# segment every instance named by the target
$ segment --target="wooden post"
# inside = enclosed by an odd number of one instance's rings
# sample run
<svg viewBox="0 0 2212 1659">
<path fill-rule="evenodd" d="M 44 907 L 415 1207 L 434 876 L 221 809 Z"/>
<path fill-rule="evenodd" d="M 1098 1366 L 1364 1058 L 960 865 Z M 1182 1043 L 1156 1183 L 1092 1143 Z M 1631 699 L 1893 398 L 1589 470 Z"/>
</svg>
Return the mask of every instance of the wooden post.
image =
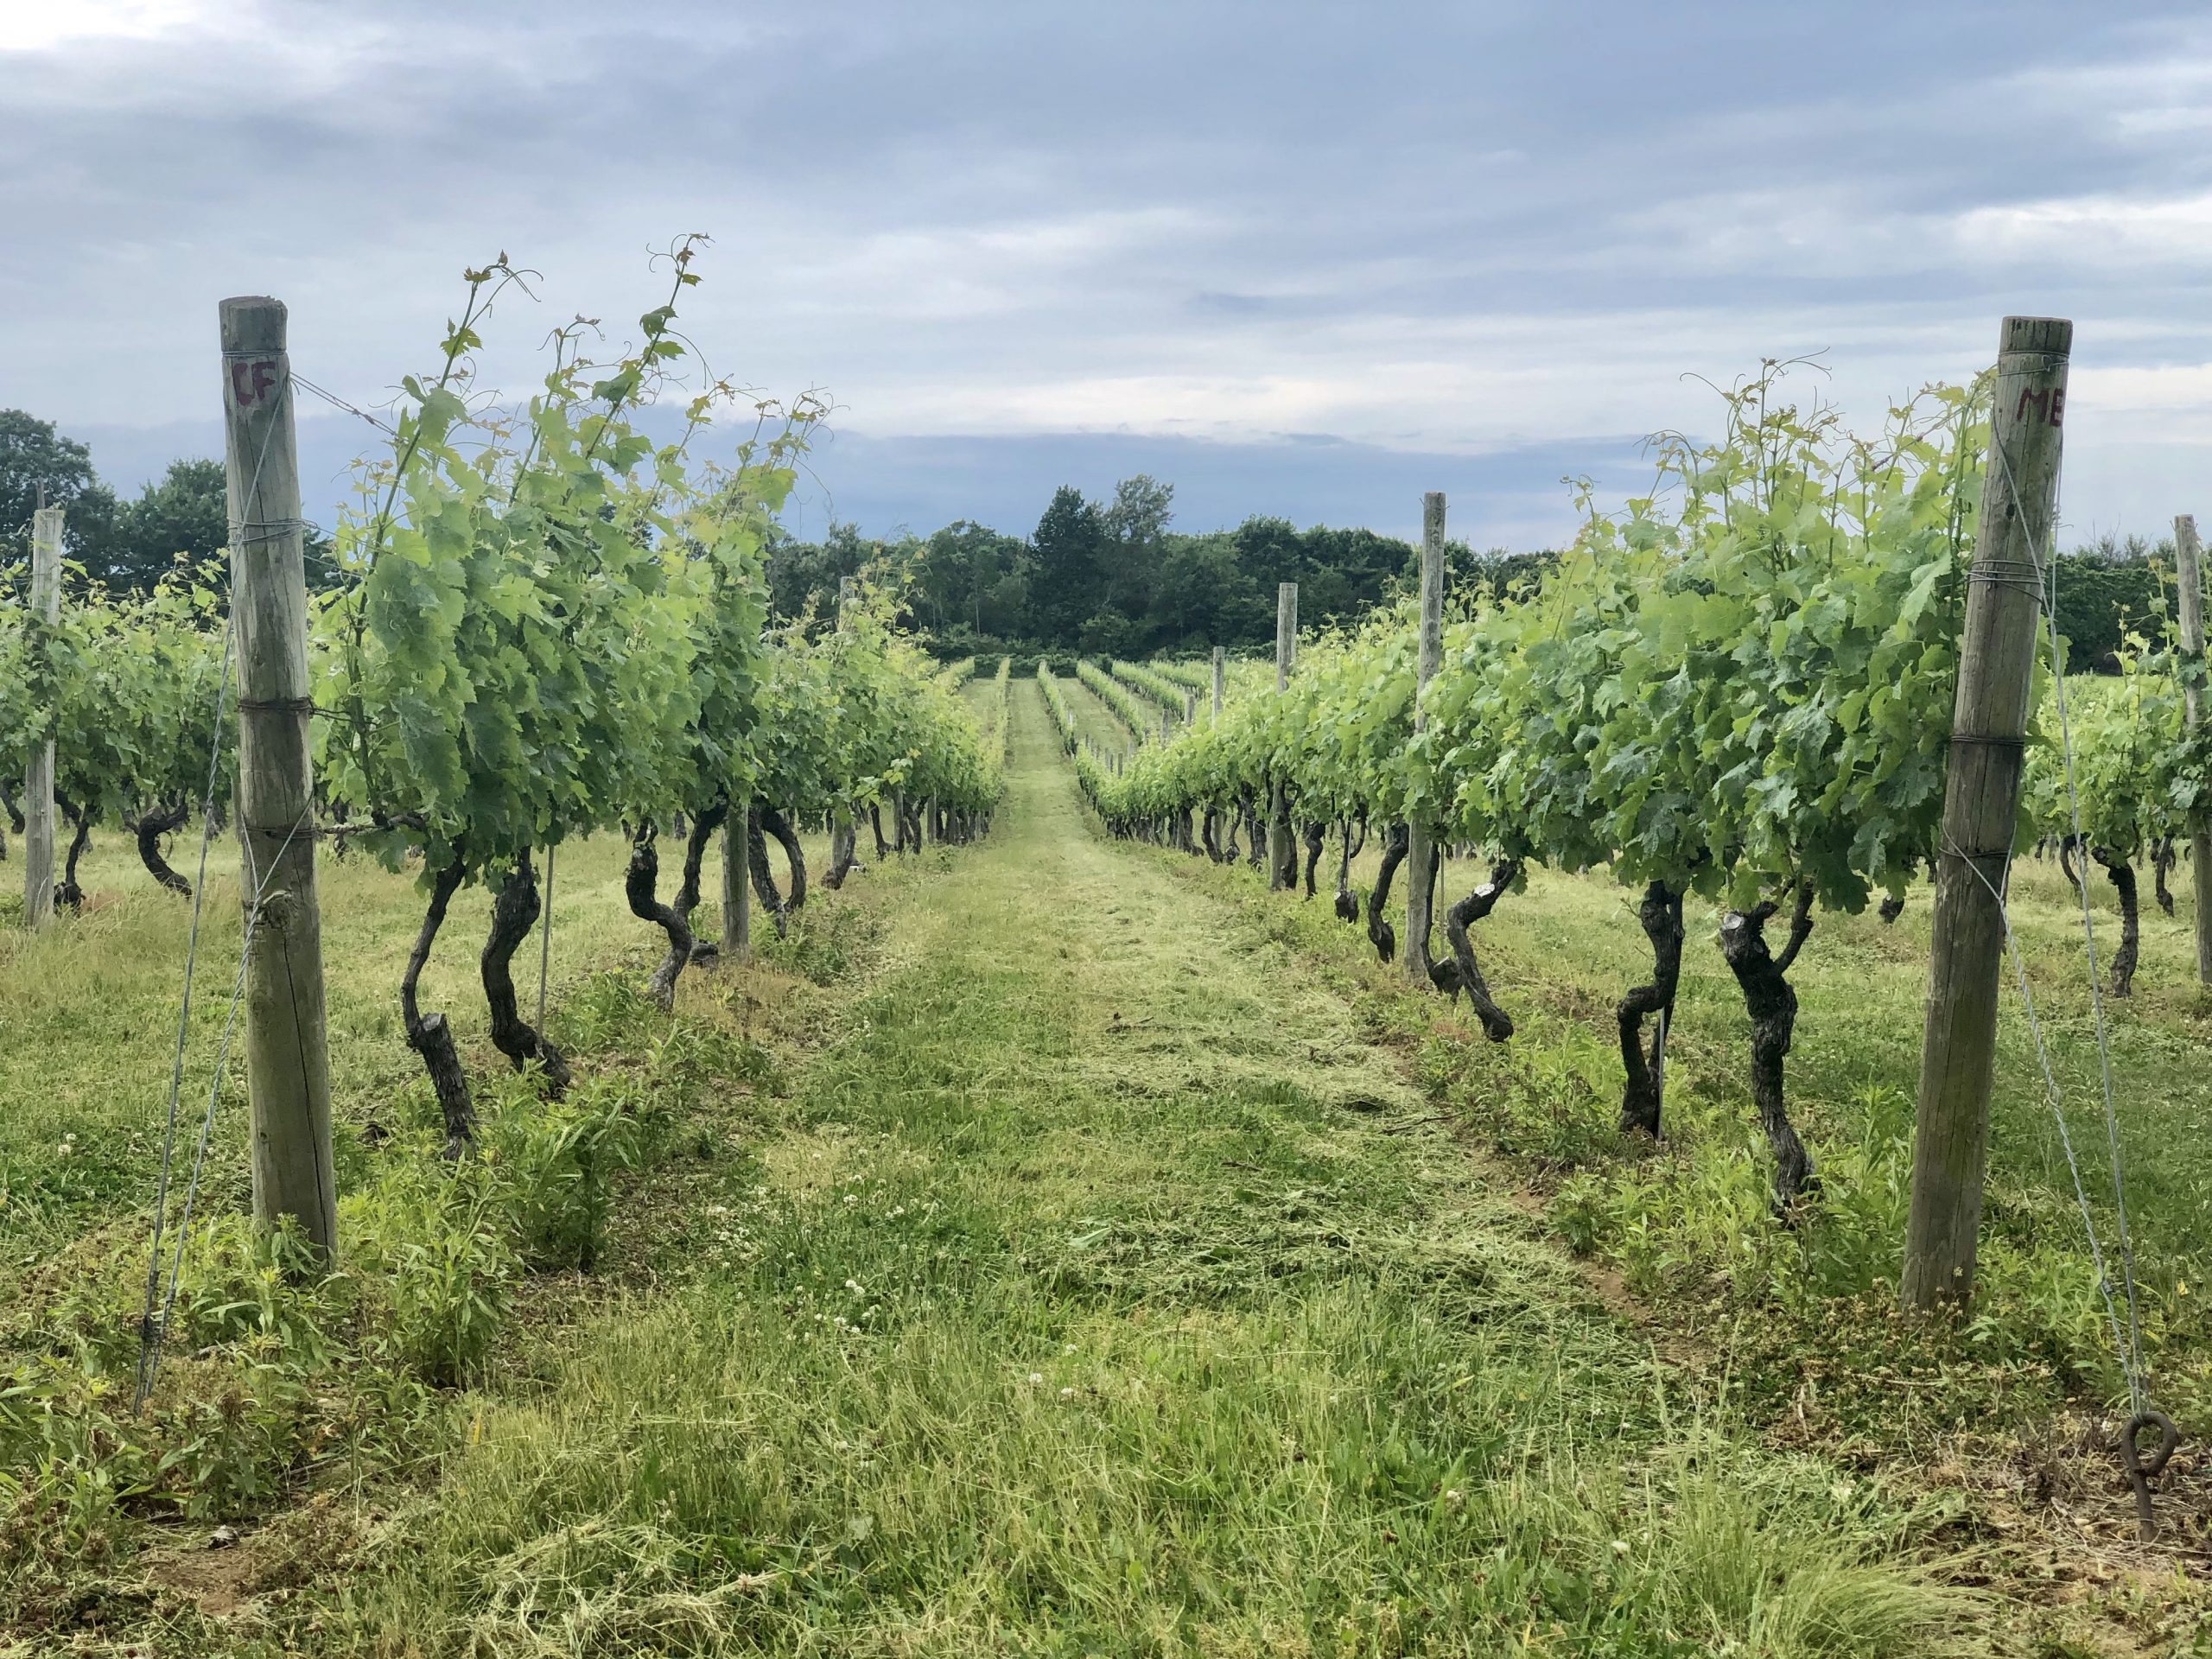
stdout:
<svg viewBox="0 0 2212 1659">
<path fill-rule="evenodd" d="M 749 802 L 734 803 L 721 830 L 722 873 L 721 955 L 725 961 L 741 963 L 750 958 Z"/>
<path fill-rule="evenodd" d="M 1271 892 L 1295 886 L 1295 858 L 1288 812 L 1287 780 L 1277 779 L 1273 785 L 1270 796 L 1268 844 L 1268 880 Z M 1294 661 L 1297 624 L 1297 583 L 1282 582 L 1279 583 L 1276 644 L 1276 689 L 1279 694 L 1286 690 Z"/>
<path fill-rule="evenodd" d="M 1160 712 L 1160 741 L 1164 746 L 1172 740 L 1173 720 L 1173 712 L 1164 707 Z"/>
<path fill-rule="evenodd" d="M 267 297 L 226 299 L 219 307 L 234 624 L 238 631 L 239 743 L 237 812 L 251 929 L 245 1001 L 254 1215 L 265 1224 L 290 1217 L 326 1260 L 335 1251 L 335 1224 L 323 974 L 312 790 L 303 539 L 284 306 Z"/>
<path fill-rule="evenodd" d="M 2024 746 L 2042 607 L 2038 594 L 2054 515 L 2072 327 L 2064 320 L 2008 316 L 2002 325 L 1990 446 L 1968 585 L 1943 815 L 1910 1198 L 1899 1299 L 1909 1310 L 1966 1305 L 1974 1290 L 2004 937 L 2000 895 L 2005 891 L 2023 772 Z"/>
<path fill-rule="evenodd" d="M 1424 497 L 1424 532 L 1421 559 L 1421 607 L 1416 697 L 1440 670 L 1441 652 L 1441 620 L 1445 568 L 1446 496 L 1443 493 L 1427 493 Z M 1428 948 L 1436 853 L 1431 826 L 1416 816 L 1408 823 L 1408 850 L 1406 866 L 1408 925 L 1404 957 L 1406 972 L 1416 985 L 1427 985 L 1432 964 Z M 1417 704 L 1413 728 L 1417 734 L 1426 727 Z"/>
<path fill-rule="evenodd" d="M 30 754 L 26 769 L 24 804 L 25 918 L 27 926 L 35 931 L 49 926 L 54 919 L 56 820 L 54 791 L 55 748 L 51 735 Z M 60 572 L 64 511 L 60 507 L 41 507 L 34 513 L 29 608 L 34 622 L 49 628 L 58 623 L 60 610 Z M 47 656 L 48 646 L 40 645 L 41 660 Z"/>
<path fill-rule="evenodd" d="M 2181 647 L 2186 657 L 2202 662 L 2205 650 L 2200 539 L 2193 515 L 2180 515 L 2175 520 Z M 2212 819 L 2201 808 L 2190 824 L 2196 964 L 2200 984 L 2212 985 Z M 2186 725 L 2192 732 L 2202 722 L 2202 692 L 2193 684 L 2184 689 Z"/>
<path fill-rule="evenodd" d="M 1183 704 L 1183 715 L 1184 722 L 1186 727 L 1195 725 L 1196 693 L 1187 690 L 1184 693 Z"/>
<path fill-rule="evenodd" d="M 1211 716 L 1213 724 L 1218 725 L 1224 710 L 1225 686 L 1225 648 L 1220 645 L 1214 645 L 1211 654 L 1212 680 Z"/>
</svg>

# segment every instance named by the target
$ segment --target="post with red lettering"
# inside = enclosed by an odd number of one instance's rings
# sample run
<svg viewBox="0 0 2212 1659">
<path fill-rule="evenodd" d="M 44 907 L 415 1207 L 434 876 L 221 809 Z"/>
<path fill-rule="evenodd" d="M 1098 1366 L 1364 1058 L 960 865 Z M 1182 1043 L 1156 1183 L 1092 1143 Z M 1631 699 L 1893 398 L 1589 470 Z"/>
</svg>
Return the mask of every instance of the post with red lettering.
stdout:
<svg viewBox="0 0 2212 1659">
<path fill-rule="evenodd" d="M 232 608 L 238 676 L 238 779 L 236 812 L 246 893 L 245 1040 L 254 1216 L 266 1226 L 289 1222 L 326 1262 L 335 1253 L 334 1187 L 311 765 L 303 534 L 284 306 L 271 298 L 245 296 L 220 302 Z"/>
<path fill-rule="evenodd" d="M 1974 1293 L 2005 929 L 2002 905 L 2015 838 L 2027 722 L 2060 465 L 2072 324 L 2063 320 L 2011 316 L 2003 322 L 1987 461 L 1967 588 L 1940 849 L 1912 1180 L 1899 1298 L 1907 1309 L 1963 1308 Z"/>
</svg>

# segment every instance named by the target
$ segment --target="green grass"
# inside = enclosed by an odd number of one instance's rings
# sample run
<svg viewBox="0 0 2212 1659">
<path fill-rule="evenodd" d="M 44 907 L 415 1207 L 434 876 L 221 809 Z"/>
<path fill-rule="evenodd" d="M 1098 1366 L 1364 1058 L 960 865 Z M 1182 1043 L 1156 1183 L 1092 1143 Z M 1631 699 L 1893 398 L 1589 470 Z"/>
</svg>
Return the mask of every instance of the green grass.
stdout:
<svg viewBox="0 0 2212 1659">
<path fill-rule="evenodd" d="M 842 1027 L 723 1185 L 724 1263 L 677 1294 L 615 1310 L 586 1329 L 541 1388 L 486 1398 L 467 1449 L 308 1618 L 332 1647 L 430 1653 L 1550 1652 L 1842 1654 L 1928 1651 L 1964 1640 L 1974 1604 L 1914 1558 L 1936 1516 L 1885 1485 L 1745 1440 L 1723 1395 L 1678 1384 L 1423 1116 L 1396 1060 L 1312 974 L 1160 867 L 1084 834 L 1033 687 L 1018 687 L 1014 794 L 989 845 L 886 902 L 887 954 Z"/>
<path fill-rule="evenodd" d="M 1668 1142 L 1656 1151 L 1615 1134 L 1620 1076 L 1611 1004 L 1650 970 L 1630 891 L 1604 876 L 1565 877 L 1538 870 L 1477 930 L 1476 947 L 1495 993 L 1518 1026 L 1510 1045 L 1491 1046 L 1470 1022 L 1395 996 L 1403 970 L 1377 967 L 1360 929 L 1340 925 L 1325 907 L 1335 862 L 1328 856 L 1314 903 L 1268 899 L 1249 872 L 1184 868 L 1184 878 L 1254 910 L 1262 925 L 1370 1000 L 1375 1018 L 1419 1046 L 1427 1089 L 1548 1193 L 1565 1236 L 1624 1270 L 1631 1288 L 1707 1332 L 1722 1315 L 1743 1318 L 1767 1385 L 1798 1413 L 1802 1351 L 1860 1332 L 1814 1416 L 1845 1440 L 1862 1433 L 1927 1456 L 1937 1433 L 1970 1427 L 2013 1432 L 2071 1399 L 2098 1407 L 2126 1396 L 2037 1056 L 2008 963 L 2000 1016 L 1979 1315 L 1961 1343 L 1900 1330 L 1891 1319 L 1910 1173 L 1932 891 L 1916 888 L 1900 921 L 1823 914 L 1791 977 L 1802 1003 L 1787 1070 L 1791 1110 L 1824 1173 L 1824 1201 L 1792 1232 L 1769 1224 L 1765 1152 L 1748 1091 L 1748 1020 L 1714 943 L 1718 912 L 1693 902 L 1669 1065 Z M 2176 874 L 2177 920 L 2146 907 L 2135 995 L 2105 1005 L 2153 1394 L 2190 1422 L 2212 1419 L 2212 1325 L 2202 1310 L 2212 1172 L 2204 1135 L 2212 1095 L 2200 1057 L 2212 1032 L 2212 999 L 2195 985 L 2187 870 Z M 2053 861 L 2019 864 L 2011 911 L 2097 1224 L 2110 1249 L 2117 1233 L 2078 900 Z M 2101 950 L 2107 955 L 2119 925 L 2107 883 L 2091 885 Z M 1448 865 L 1441 890 L 1446 903 L 1488 874 L 1481 861 Z M 1897 1395 L 1877 1369 L 1885 1363 L 1942 1385 Z M 1355 887 L 1371 881 L 1373 850 L 1355 863 Z"/>
<path fill-rule="evenodd" d="M 187 951 L 188 903 L 157 888 L 124 836 L 102 833 L 81 867 L 86 912 L 38 938 L 0 924 L 0 1286 L 74 1237 L 93 1221 L 149 1199 L 159 1155 Z M 360 1129 L 373 1120 L 391 1128 L 397 1103 L 423 1074 L 402 1031 L 397 991 L 424 903 L 411 874 L 396 874 L 361 856 L 320 861 L 332 1075 L 340 1164 L 356 1158 Z M 550 990 L 556 1009 L 588 974 L 611 968 L 643 974 L 660 955 L 661 934 L 629 913 L 622 886 L 627 845 L 610 836 L 560 851 L 555 872 Z M 235 838 L 220 834 L 213 844 L 181 1106 L 188 1146 L 202 1114 L 227 1012 L 241 933 Z M 422 982 L 422 1007 L 447 1012 L 461 1048 L 482 1071 L 494 1064 L 477 959 L 489 921 L 490 893 L 474 887 L 457 897 Z M 244 1195 L 245 1103 L 242 1063 L 234 1049 L 209 1160 L 219 1203 Z M 526 1018 L 535 1007 L 540 936 L 534 933 L 513 960 Z M 700 924 L 718 928 L 719 859 L 710 855 Z M 191 876 L 200 849 L 197 831 L 176 838 L 171 861 Z M 806 841 L 811 871 L 826 868 L 826 837 Z M 557 1015 L 549 1022 L 556 1042 L 567 1041 Z M 19 882 L 21 864 L 13 859 L 0 868 Z M 664 867 L 664 895 L 678 873 Z"/>
<path fill-rule="evenodd" d="M 1796 1236 L 1770 1226 L 1741 1076 L 1742 1014 L 1702 932 L 1688 951 L 1663 1154 L 1615 1141 L 1610 1001 L 1640 969 L 1633 915 L 1607 883 L 1541 877 L 1487 923 L 1482 949 L 1522 1034 L 1494 1051 L 1371 962 L 1357 933 L 1243 871 L 1106 841 L 1084 823 L 1034 684 L 1016 683 L 1011 792 L 988 842 L 864 875 L 767 968 L 690 976 L 677 1020 L 663 1026 L 622 993 L 654 951 L 620 902 L 618 849 L 582 855 L 556 938 L 556 1033 L 640 1128 L 595 1271 L 513 1278 L 510 1318 L 462 1389 L 410 1394 L 419 1416 L 376 1458 L 245 1457 L 272 1485 L 130 1539 L 74 1592 L 85 1630 L 185 1654 L 1807 1654 L 2058 1651 L 2044 1554 L 2006 1545 L 1922 1410 L 1878 1422 L 1867 1408 L 1907 1385 L 1874 1366 L 1935 1367 L 1934 1400 L 2054 1403 L 2062 1381 L 2001 1273 L 2002 1355 L 1944 1351 L 1839 1299 L 1879 1272 L 1916 1036 L 1924 896 L 1898 926 L 1824 921 L 1804 959 L 1792 1089 L 1832 1178 L 1830 1210 Z M 5 959 L 10 1007 L 48 995 L 42 1065 L 8 1051 L 3 1141 L 28 1182 L 61 1180 L 18 1249 L 48 1264 L 72 1232 L 138 1202 L 144 1147 L 117 1162 L 106 1195 L 67 1187 L 56 1134 L 144 1135 L 115 1084 L 155 1054 L 177 917 L 137 894 Z M 334 947 L 334 1058 L 349 1127 L 421 1093 L 388 1002 L 415 905 L 405 882 L 325 866 Z M 2014 1270 L 2073 1265 L 2030 1099 L 2001 1103 L 1995 1208 Z M 2176 1101 L 2201 1099 L 2161 991 L 2180 958 L 2158 918 L 2118 1052 L 2139 1066 L 2164 1033 Z M 379 1239 L 404 1241 L 438 1187 L 365 1161 Z M 2024 926 L 2077 1074 L 2082 1033 L 2058 1003 L 2063 916 L 2040 893 Z M 494 1090 L 515 1142 L 502 1200 L 529 1223 L 542 1108 Z M 437 988 L 486 1076 L 470 938 Z M 199 1540 L 231 1513 L 250 1528 L 211 1594 Z M 2161 1271 L 2188 1236 L 2167 1201 L 2146 1201 L 2145 1244 Z M 1649 1319 L 1560 1249 L 1554 1230 L 1620 1266 Z M 2186 1581 L 2131 1591 L 2143 1630 L 2191 1602 Z M 1533 1209 L 1472 1132 L 1546 1195 Z"/>
</svg>

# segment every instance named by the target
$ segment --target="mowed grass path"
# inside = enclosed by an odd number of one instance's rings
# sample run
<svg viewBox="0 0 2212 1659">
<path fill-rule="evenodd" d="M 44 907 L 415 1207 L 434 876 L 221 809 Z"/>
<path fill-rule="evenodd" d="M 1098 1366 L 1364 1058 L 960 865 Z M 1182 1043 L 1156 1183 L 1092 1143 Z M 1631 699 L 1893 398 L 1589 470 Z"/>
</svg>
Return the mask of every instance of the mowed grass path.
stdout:
<svg viewBox="0 0 2212 1659">
<path fill-rule="evenodd" d="M 1979 1611 L 1919 1566 L 1928 1522 L 1876 1483 L 1763 1449 L 1663 1370 L 1423 1109 L 1393 1051 L 1376 1046 L 1309 965 L 1153 856 L 1105 842 L 1084 823 L 1034 684 L 1015 686 L 1011 793 L 990 842 L 881 893 L 882 958 L 787 1096 L 729 1103 L 731 1146 L 685 1236 L 683 1283 L 595 1315 L 530 1382 L 488 1388 L 463 1448 L 344 1578 L 296 1605 L 269 1639 L 312 1650 L 404 1654 L 1908 1654 L 1967 1641 Z"/>
</svg>

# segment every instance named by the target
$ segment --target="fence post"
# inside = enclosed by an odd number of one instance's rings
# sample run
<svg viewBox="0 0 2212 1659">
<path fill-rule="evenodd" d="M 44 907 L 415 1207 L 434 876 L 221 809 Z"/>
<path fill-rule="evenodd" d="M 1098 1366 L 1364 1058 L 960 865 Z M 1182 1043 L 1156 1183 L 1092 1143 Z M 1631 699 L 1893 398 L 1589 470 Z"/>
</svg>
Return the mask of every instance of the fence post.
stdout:
<svg viewBox="0 0 2212 1659">
<path fill-rule="evenodd" d="M 25 922 L 33 931 L 45 929 L 54 919 L 56 824 L 54 741 L 50 731 L 48 740 L 29 754 L 24 782 Z M 60 610 L 60 575 L 64 509 L 41 506 L 34 513 L 29 610 L 35 623 L 49 629 L 58 623 Z M 51 663 L 50 646 L 41 640 L 39 660 Z M 49 704 L 48 715 L 58 717 L 58 704 Z"/>
<path fill-rule="evenodd" d="M 747 800 L 733 804 L 721 829 L 721 955 L 726 962 L 742 963 L 749 959 L 750 892 L 749 870 L 751 803 Z"/>
<path fill-rule="evenodd" d="M 2200 540 L 2194 516 L 2184 514 L 2175 518 L 2179 598 L 2180 645 L 2186 658 L 2201 668 L 2205 652 Z M 2190 823 L 2196 965 L 2200 983 L 2212 985 L 2212 818 L 2201 804 Z M 2193 683 L 2184 689 L 2186 724 L 2192 732 L 2201 724 L 2203 712 L 2202 690 Z"/>
<path fill-rule="evenodd" d="M 1225 683 L 1225 647 L 1217 645 L 1211 651 L 1212 687 L 1211 716 L 1213 724 L 1218 725 L 1224 710 Z"/>
<path fill-rule="evenodd" d="M 1295 886 L 1295 852 L 1289 821 L 1287 780 L 1277 779 L 1271 790 L 1268 841 L 1268 882 L 1271 892 Z M 1279 582 L 1275 664 L 1277 693 L 1286 690 L 1294 662 L 1297 625 L 1297 583 Z"/>
<path fill-rule="evenodd" d="M 2072 330 L 2070 321 L 2012 316 L 2003 321 L 1986 469 L 1967 589 L 1940 849 L 1910 1198 L 1899 1300 L 1910 1310 L 1967 1303 L 1974 1290 L 2004 936 L 2001 901 L 2012 850 L 2044 574 L 2063 445 L 2062 430 Z"/>
<path fill-rule="evenodd" d="M 265 296 L 226 299 L 220 308 L 233 624 L 237 630 L 239 734 L 238 816 L 251 938 L 246 972 L 245 1030 L 254 1213 L 265 1224 L 290 1217 L 326 1261 L 335 1250 L 335 1224 L 323 974 L 312 791 L 303 537 L 284 306 Z"/>
<path fill-rule="evenodd" d="M 1424 531 L 1421 558 L 1421 607 L 1416 698 L 1440 668 L 1445 556 L 1446 495 L 1433 492 L 1424 494 Z M 1416 814 L 1409 819 L 1407 866 L 1407 939 L 1403 955 L 1407 974 L 1418 986 L 1428 983 L 1431 963 L 1428 947 L 1435 877 L 1436 851 L 1432 827 Z M 1426 728 L 1416 702 L 1414 729 L 1417 734 Z"/>
</svg>

